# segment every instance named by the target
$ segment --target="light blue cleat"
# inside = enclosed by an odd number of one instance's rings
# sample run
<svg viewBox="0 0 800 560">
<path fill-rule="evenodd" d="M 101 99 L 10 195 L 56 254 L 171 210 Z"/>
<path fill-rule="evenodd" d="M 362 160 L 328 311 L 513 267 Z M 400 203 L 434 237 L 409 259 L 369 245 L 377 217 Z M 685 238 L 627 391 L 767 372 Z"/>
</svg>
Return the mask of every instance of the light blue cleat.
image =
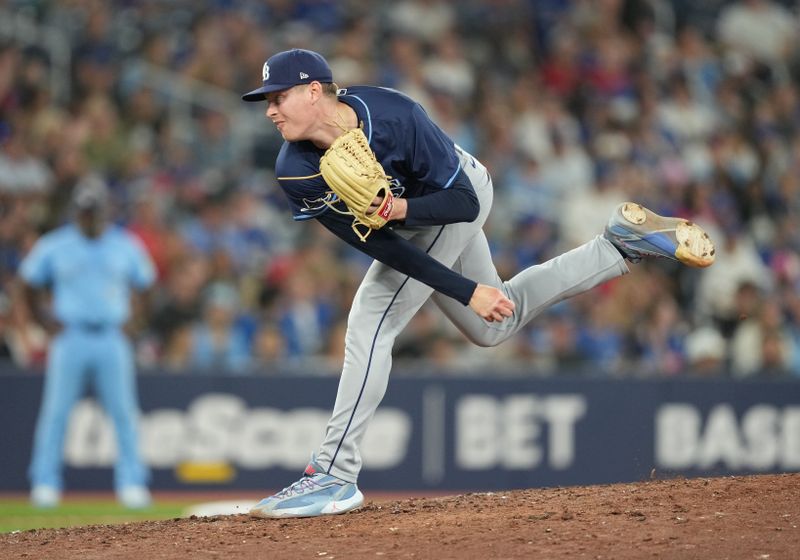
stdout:
<svg viewBox="0 0 800 560">
<path fill-rule="evenodd" d="M 626 201 L 617 208 L 606 226 L 604 236 L 615 245 L 626 258 L 632 262 L 637 262 L 646 257 L 663 257 L 678 261 L 693 267 L 706 267 L 711 265 L 715 258 L 715 247 L 708 235 L 701 227 L 694 223 L 681 218 L 660 216 L 638 204 Z"/>
<path fill-rule="evenodd" d="M 249 511 L 250 515 L 263 518 L 308 517 L 346 513 L 360 507 L 364 502 L 364 497 L 355 483 L 347 482 L 328 474 L 312 459 L 301 479 L 274 495 L 262 500 Z"/>
</svg>

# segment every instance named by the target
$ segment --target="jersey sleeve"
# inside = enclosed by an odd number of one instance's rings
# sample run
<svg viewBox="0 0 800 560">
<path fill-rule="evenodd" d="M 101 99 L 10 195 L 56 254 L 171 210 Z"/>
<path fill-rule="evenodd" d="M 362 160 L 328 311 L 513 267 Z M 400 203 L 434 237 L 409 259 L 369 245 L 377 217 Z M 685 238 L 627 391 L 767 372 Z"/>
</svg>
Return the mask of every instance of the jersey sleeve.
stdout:
<svg viewBox="0 0 800 560">
<path fill-rule="evenodd" d="M 288 200 L 294 220 L 300 221 L 314 218 L 326 212 L 329 208 L 328 204 L 336 202 L 336 197 L 327 186 L 319 171 L 319 155 L 297 144 L 284 143 L 276 162 L 276 173 L 278 182 Z"/>
<path fill-rule="evenodd" d="M 51 283 L 53 279 L 53 251 L 54 241 L 53 237 L 46 235 L 38 240 L 20 264 L 19 271 L 19 275 L 27 284 L 37 287 L 42 287 Z"/>
<path fill-rule="evenodd" d="M 151 258 L 139 239 L 126 231 L 125 236 L 127 240 L 131 257 L 130 282 L 136 289 L 143 290 L 149 288 L 155 282 L 156 276 L 155 267 Z"/>
<path fill-rule="evenodd" d="M 454 143 L 430 118 L 420 105 L 416 104 L 412 107 L 409 126 L 411 126 L 410 141 L 408 142 L 406 160 L 410 167 L 411 174 L 419 181 L 429 186 L 445 189 L 450 187 L 458 174 L 461 166 L 457 156 Z"/>
<path fill-rule="evenodd" d="M 475 281 L 468 279 L 454 271 L 432 257 L 426 252 L 400 236 L 390 228 L 374 229 L 364 243 L 357 237 L 351 227 L 352 217 L 330 212 L 318 218 L 321 224 L 327 229 L 352 246 L 376 260 L 431 287 L 435 290 L 460 302 L 464 305 L 468 304 L 477 285 Z"/>
<path fill-rule="evenodd" d="M 476 219 L 480 210 L 480 204 L 471 182 L 462 168 L 451 187 L 445 190 L 438 190 L 424 196 L 407 199 L 407 214 L 404 222 L 406 226 L 440 225 L 459 222 L 470 222 Z"/>
</svg>

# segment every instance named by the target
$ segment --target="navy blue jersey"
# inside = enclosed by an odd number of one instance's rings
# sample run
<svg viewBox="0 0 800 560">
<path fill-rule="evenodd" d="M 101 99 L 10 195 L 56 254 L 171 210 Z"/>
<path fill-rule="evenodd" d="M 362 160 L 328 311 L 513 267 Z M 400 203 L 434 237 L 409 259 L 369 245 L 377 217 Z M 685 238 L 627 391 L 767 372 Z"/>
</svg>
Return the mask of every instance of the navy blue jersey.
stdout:
<svg viewBox="0 0 800 560">
<path fill-rule="evenodd" d="M 358 86 L 339 91 L 338 99 L 351 107 L 355 112 L 373 151 L 391 180 L 393 194 L 408 199 L 407 214 L 403 223 L 408 226 L 444 226 L 451 223 L 472 221 L 477 217 L 480 207 L 472 184 L 463 169 L 454 143 L 428 116 L 420 105 L 402 93 L 390 89 L 367 86 Z M 360 240 L 351 229 L 352 217 L 329 211 L 329 204 L 339 205 L 336 209 L 347 210 L 343 202 L 338 201 L 320 174 L 319 161 L 325 150 L 316 147 L 310 141 L 284 142 L 276 162 L 276 172 L 280 185 L 288 197 L 295 221 L 315 218 L 336 235 L 366 254 L 467 305 L 474 291 L 476 283 L 451 270 L 394 232 L 391 227 L 374 230 L 365 242 Z"/>
<path fill-rule="evenodd" d="M 459 174 L 460 166 L 453 141 L 430 119 L 425 111 L 417 102 L 395 90 L 370 86 L 356 86 L 339 91 L 338 99 L 347 104 L 355 111 L 371 147 L 386 173 L 391 177 L 392 192 L 405 198 L 414 198 L 451 187 Z M 284 143 L 277 159 L 276 172 L 280 184 L 289 199 L 294 219 L 301 220 L 317 216 L 328 209 L 325 202 L 335 200 L 319 172 L 319 161 L 325 150 L 317 148 L 309 141 Z"/>
</svg>

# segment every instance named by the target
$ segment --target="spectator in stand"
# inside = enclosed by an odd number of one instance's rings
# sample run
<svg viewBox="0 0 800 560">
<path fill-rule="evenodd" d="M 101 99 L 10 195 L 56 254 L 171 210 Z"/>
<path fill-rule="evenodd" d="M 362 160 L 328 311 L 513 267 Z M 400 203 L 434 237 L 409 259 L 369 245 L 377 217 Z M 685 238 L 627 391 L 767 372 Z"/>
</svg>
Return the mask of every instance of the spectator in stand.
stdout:
<svg viewBox="0 0 800 560">
<path fill-rule="evenodd" d="M 710 267 L 700 278 L 696 297 L 698 313 L 703 317 L 710 318 L 718 323 L 724 335 L 730 335 L 740 318 L 736 313 L 737 292 L 742 285 L 753 285 L 767 293 L 772 287 L 772 279 L 756 250 L 751 240 L 741 234 L 736 225 L 730 225 L 717 244 L 717 267 Z"/>
<path fill-rule="evenodd" d="M 652 302 L 644 324 L 635 330 L 639 337 L 638 344 L 641 354 L 638 369 L 644 374 L 650 376 L 662 375 L 667 376 L 673 376 L 681 374 L 684 370 L 685 365 L 684 352 L 684 338 L 686 334 L 687 326 L 681 319 L 677 303 L 672 297 L 664 296 L 657 300 Z"/>
<path fill-rule="evenodd" d="M 170 368 L 175 369 L 179 363 L 188 364 L 188 358 L 184 363 L 174 356 L 176 343 L 181 348 L 182 335 L 177 331 L 183 331 L 189 325 L 200 319 L 202 307 L 202 291 L 208 277 L 208 262 L 200 257 L 187 256 L 176 261 L 173 267 L 168 270 L 166 277 L 161 280 L 160 289 L 153 299 L 149 325 L 149 335 L 159 357 L 164 360 L 170 354 Z"/>
<path fill-rule="evenodd" d="M 277 363 L 283 362 L 286 358 L 286 341 L 280 329 L 270 324 L 266 324 L 261 326 L 257 333 L 254 341 L 253 350 L 254 368 L 269 371 L 269 366 L 273 366 Z"/>
<path fill-rule="evenodd" d="M 286 349 L 288 357 L 295 359 L 315 356 L 324 350 L 332 323 L 332 305 L 322 295 L 318 293 L 314 282 L 308 270 L 298 269 L 285 281 L 280 313 L 278 317 L 278 325 L 286 340 Z"/>
<path fill-rule="evenodd" d="M 455 6 L 443 0 L 402 0 L 398 2 L 393 2 L 388 14 L 388 23 L 391 28 L 403 33 L 411 35 L 429 43 L 433 43 L 443 34 L 454 27 L 456 16 Z"/>
<path fill-rule="evenodd" d="M 761 376 L 769 377 L 786 375 L 791 370 L 794 354 L 797 350 L 790 332 L 786 327 L 779 303 L 773 299 L 766 299 L 759 308 L 758 315 L 746 318 L 738 324 L 731 340 L 732 370 L 734 376 L 738 378 Z"/>
<path fill-rule="evenodd" d="M 435 42 L 433 53 L 424 64 L 422 70 L 425 81 L 433 91 L 443 92 L 461 101 L 465 100 L 471 97 L 475 88 L 476 80 L 474 68 L 465 57 L 465 50 L 457 34 L 451 31 L 438 36 Z"/>
<path fill-rule="evenodd" d="M 52 174 L 44 161 L 36 157 L 29 149 L 27 143 L 20 130 L 8 130 L 0 135 L 0 199 L 15 197 L 23 198 L 36 197 L 43 197 L 52 189 Z"/>
<path fill-rule="evenodd" d="M 786 8 L 771 0 L 740 0 L 731 4 L 722 10 L 717 23 L 717 34 L 722 46 L 730 50 L 730 54 L 739 56 L 731 62 L 743 70 L 749 70 L 757 63 L 775 66 L 774 70 L 786 72 L 785 65 L 793 54 L 793 49 L 797 43 L 796 36 L 797 21 L 795 16 Z"/>
<path fill-rule="evenodd" d="M 160 358 L 159 362 L 162 368 L 170 373 L 189 373 L 192 360 L 193 332 L 191 323 L 183 323 L 177 325 L 170 329 L 165 337 L 161 339 L 160 348 Z"/>
<path fill-rule="evenodd" d="M 725 374 L 727 365 L 727 342 L 717 329 L 706 325 L 697 329 L 688 335 L 685 342 L 685 350 L 688 369 L 688 373 L 705 377 L 721 376 Z"/>
<path fill-rule="evenodd" d="M 237 321 L 239 308 L 239 298 L 234 287 L 228 284 L 219 282 L 208 287 L 204 299 L 203 320 L 193 325 L 191 335 L 191 355 L 189 366 L 194 373 L 203 374 L 219 374 L 224 375 L 245 373 L 252 360 L 249 342 L 245 333 Z"/>
</svg>

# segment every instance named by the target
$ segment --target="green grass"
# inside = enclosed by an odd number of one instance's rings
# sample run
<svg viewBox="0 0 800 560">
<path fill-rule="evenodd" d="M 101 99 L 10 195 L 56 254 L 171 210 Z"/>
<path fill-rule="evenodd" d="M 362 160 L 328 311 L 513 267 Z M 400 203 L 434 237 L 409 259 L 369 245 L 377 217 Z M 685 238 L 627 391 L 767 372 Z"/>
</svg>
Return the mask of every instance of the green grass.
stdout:
<svg viewBox="0 0 800 560">
<path fill-rule="evenodd" d="M 116 524 L 134 521 L 168 519 L 183 516 L 183 511 L 192 503 L 188 501 L 157 501 L 151 507 L 140 510 L 130 510 L 122 507 L 112 500 L 94 500 L 68 501 L 53 509 L 39 509 L 30 506 L 26 499 L 0 501 L 0 534 L 20 530 L 104 524 Z"/>
</svg>

